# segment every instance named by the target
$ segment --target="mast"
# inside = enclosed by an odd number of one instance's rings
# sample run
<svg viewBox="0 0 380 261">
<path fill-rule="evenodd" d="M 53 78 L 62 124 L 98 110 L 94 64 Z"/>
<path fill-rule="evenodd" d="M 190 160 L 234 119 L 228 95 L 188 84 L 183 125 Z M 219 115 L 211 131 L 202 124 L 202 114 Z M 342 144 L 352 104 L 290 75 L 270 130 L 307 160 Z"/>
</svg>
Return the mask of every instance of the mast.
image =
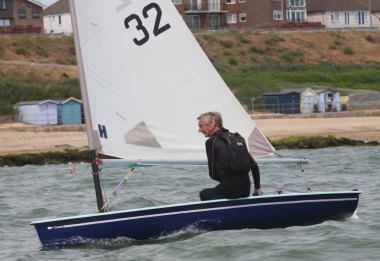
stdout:
<svg viewBox="0 0 380 261">
<path fill-rule="evenodd" d="M 102 209 L 103 205 L 103 195 L 101 190 L 101 186 L 99 176 L 99 171 L 98 166 L 96 163 L 96 149 L 94 139 L 94 133 L 92 129 L 92 120 L 90 110 L 89 101 L 86 83 L 81 51 L 79 35 L 75 7 L 74 0 L 69 0 L 70 11 L 71 15 L 73 29 L 75 49 L 76 51 L 77 64 L 79 75 L 80 85 L 81 89 L 83 106 L 86 123 L 87 129 L 86 127 L 87 132 L 90 155 L 92 166 L 92 170 L 96 197 L 98 210 Z M 100 211 L 104 213 L 104 210 Z"/>
</svg>

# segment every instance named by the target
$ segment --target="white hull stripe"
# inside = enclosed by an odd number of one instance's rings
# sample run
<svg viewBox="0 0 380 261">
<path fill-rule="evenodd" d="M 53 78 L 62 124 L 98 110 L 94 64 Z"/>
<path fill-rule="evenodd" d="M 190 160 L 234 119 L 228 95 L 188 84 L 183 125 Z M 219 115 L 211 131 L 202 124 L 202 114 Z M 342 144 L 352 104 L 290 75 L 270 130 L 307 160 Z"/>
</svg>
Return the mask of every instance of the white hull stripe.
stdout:
<svg viewBox="0 0 380 261">
<path fill-rule="evenodd" d="M 138 216 L 132 217 L 115 219 L 109 220 L 90 222 L 61 226 L 47 227 L 48 230 L 53 229 L 69 228 L 73 227 L 93 225 L 105 223 L 125 221 L 126 220 L 140 219 L 147 218 L 163 216 L 183 214 L 187 213 L 191 213 L 211 211 L 227 209 L 242 208 L 273 205 L 295 204 L 323 202 L 349 201 L 356 201 L 356 198 L 343 198 L 341 199 L 327 199 L 300 201 L 283 202 L 267 203 L 253 204 L 233 206 L 213 208 L 182 211 L 166 213 L 149 215 Z"/>
</svg>

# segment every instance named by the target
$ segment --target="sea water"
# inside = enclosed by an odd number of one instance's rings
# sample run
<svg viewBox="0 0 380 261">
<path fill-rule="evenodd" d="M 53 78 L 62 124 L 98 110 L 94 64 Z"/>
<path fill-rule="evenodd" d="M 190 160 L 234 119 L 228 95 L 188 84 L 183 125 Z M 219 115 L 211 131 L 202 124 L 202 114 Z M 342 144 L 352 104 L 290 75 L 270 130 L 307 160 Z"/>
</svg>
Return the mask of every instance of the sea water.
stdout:
<svg viewBox="0 0 380 261">
<path fill-rule="evenodd" d="M 362 191 L 355 217 L 338 221 L 327 221 L 318 225 L 264 230 L 253 229 L 209 232 L 195 230 L 190 227 L 167 236 L 152 240 L 141 241 L 124 238 L 109 242 L 78 246 L 47 248 L 41 245 L 31 221 L 45 219 L 92 213 L 96 212 L 96 203 L 90 164 L 75 164 L 76 173 L 71 173 L 72 164 L 16 167 L 0 167 L 0 260 L 356 260 L 380 260 L 380 226 L 379 222 L 380 180 L 380 146 L 377 147 L 344 147 L 309 150 L 280 150 L 280 154 L 292 156 L 303 156 L 310 159 L 310 163 L 302 166 L 308 178 L 312 191 L 334 191 L 358 189 Z M 207 167 L 145 167 L 136 169 L 119 195 L 110 204 L 112 210 L 121 210 L 195 201 L 199 201 L 198 194 L 201 189 L 217 185 L 208 176 Z M 295 190 L 307 191 L 299 166 L 293 165 L 260 165 L 262 184 Z M 102 172 L 103 182 L 108 197 L 130 169 L 104 167 Z M 277 189 L 262 187 L 265 194 L 273 193 Z"/>
</svg>

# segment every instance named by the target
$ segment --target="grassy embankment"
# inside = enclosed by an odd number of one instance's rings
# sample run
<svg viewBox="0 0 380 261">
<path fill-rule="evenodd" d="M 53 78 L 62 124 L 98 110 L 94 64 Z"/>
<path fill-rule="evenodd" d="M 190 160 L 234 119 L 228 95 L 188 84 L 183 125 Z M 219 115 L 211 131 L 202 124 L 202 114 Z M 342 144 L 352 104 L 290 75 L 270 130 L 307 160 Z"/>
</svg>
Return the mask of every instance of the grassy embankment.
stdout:
<svg viewBox="0 0 380 261">
<path fill-rule="evenodd" d="M 323 88 L 330 88 L 338 91 L 343 95 L 347 95 L 354 90 L 371 90 L 380 91 L 380 31 L 368 32 L 351 32 L 341 33 L 337 32 L 281 34 L 276 33 L 262 34 L 242 34 L 238 32 L 206 34 L 197 34 L 195 37 L 215 67 L 237 98 L 246 97 L 257 97 L 264 93 L 281 91 L 281 87 L 286 88 L 304 87 Z M 81 98 L 77 70 L 63 69 L 37 68 L 21 66 L 0 65 L 0 115 L 5 115 L 11 113 L 13 104 L 25 100 L 38 100 L 47 98 L 70 97 Z M 13 36 L 9 38 L 0 37 L 0 60 L 8 60 L 25 61 L 37 63 L 50 63 L 72 65 L 76 64 L 73 37 L 25 36 Z"/>
</svg>

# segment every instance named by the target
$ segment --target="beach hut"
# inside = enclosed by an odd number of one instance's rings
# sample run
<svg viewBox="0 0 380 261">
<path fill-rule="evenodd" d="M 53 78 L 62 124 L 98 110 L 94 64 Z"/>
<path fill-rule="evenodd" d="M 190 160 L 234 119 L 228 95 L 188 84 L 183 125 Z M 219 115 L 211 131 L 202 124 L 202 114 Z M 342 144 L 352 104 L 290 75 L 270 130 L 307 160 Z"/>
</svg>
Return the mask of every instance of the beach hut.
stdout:
<svg viewBox="0 0 380 261">
<path fill-rule="evenodd" d="M 265 109 L 271 111 L 275 113 L 292 114 L 307 113 L 312 113 L 314 110 L 314 106 L 317 102 L 317 95 L 312 89 L 308 88 L 298 88 L 294 89 L 284 89 L 278 93 L 267 93 L 262 95 L 265 101 Z"/>
<path fill-rule="evenodd" d="M 31 124 L 40 125 L 56 125 L 58 122 L 57 106 L 59 103 L 55 101 L 48 99 L 49 100 L 35 101 L 26 101 L 20 102 L 14 105 L 14 109 L 18 109 L 19 113 L 18 120 Z"/>
<path fill-rule="evenodd" d="M 53 100 L 59 103 L 58 108 L 58 124 L 64 125 L 73 124 L 81 124 L 82 122 L 82 114 L 81 107 L 82 101 L 77 99 L 73 97 L 66 99 L 55 99 Z"/>
<path fill-rule="evenodd" d="M 318 96 L 312 89 L 308 88 L 301 94 L 301 102 L 300 107 L 301 113 L 306 114 L 316 112 L 316 108 L 318 103 Z"/>
<path fill-rule="evenodd" d="M 324 89 L 320 90 L 315 90 L 318 96 L 318 111 L 321 112 L 331 112 L 336 111 L 334 112 L 339 112 L 341 111 L 340 98 L 340 93 L 334 91 L 330 89 Z"/>
</svg>

